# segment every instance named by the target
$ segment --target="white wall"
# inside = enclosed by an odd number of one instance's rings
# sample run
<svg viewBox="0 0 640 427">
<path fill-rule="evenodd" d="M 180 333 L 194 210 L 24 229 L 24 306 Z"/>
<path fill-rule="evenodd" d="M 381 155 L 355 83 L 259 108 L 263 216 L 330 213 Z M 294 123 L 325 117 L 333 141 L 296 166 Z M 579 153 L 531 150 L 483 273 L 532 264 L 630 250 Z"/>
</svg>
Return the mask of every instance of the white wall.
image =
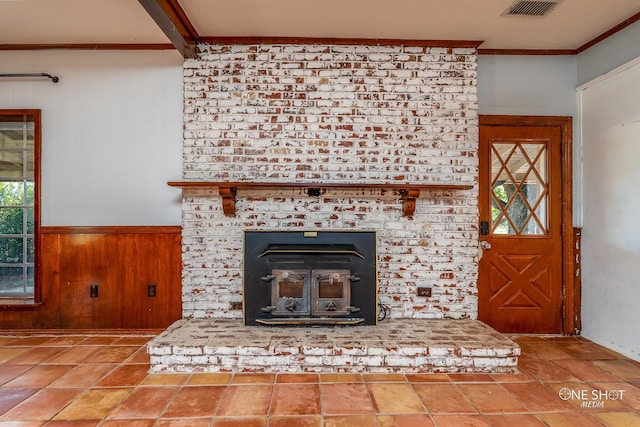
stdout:
<svg viewBox="0 0 640 427">
<path fill-rule="evenodd" d="M 42 226 L 179 225 L 181 221 L 181 192 L 166 185 L 167 181 L 182 178 L 182 58 L 174 51 L 10 51 L 0 52 L 0 73 L 49 73 L 59 76 L 60 82 L 55 84 L 46 79 L 0 79 L 0 109 L 23 108 L 41 109 L 43 126 L 42 155 Z"/>
<path fill-rule="evenodd" d="M 577 55 L 578 62 L 578 84 L 581 85 L 622 65 L 627 63 L 640 56 L 640 20 L 602 41 L 596 45 Z"/>
<path fill-rule="evenodd" d="M 638 328 L 640 317 L 640 227 L 638 216 L 640 209 L 640 167 L 640 60 L 635 60 L 636 65 L 587 85 L 580 92 L 581 98 L 584 171 L 584 225 L 582 237 L 582 300 L 583 336 L 640 361 L 640 335 Z"/>
<path fill-rule="evenodd" d="M 575 96 L 577 61 L 575 56 L 537 56 L 479 55 L 478 60 L 478 102 L 480 114 L 575 116 L 576 112 Z"/>
</svg>

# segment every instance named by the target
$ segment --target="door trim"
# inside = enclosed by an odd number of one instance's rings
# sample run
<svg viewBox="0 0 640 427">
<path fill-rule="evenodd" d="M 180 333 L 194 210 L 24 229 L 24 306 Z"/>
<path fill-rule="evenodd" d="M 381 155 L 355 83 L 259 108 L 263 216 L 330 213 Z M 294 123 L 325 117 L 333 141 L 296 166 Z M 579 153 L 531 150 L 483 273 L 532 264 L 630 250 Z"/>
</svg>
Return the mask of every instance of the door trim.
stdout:
<svg viewBox="0 0 640 427">
<path fill-rule="evenodd" d="M 575 335 L 580 333 L 580 297 L 581 293 L 580 282 L 575 279 L 573 224 L 573 205 L 572 194 L 573 190 L 572 117 L 568 116 L 519 116 L 497 115 L 479 115 L 479 126 L 523 126 L 556 127 L 560 129 L 561 135 L 561 159 L 562 235 L 562 329 L 564 335 Z"/>
</svg>

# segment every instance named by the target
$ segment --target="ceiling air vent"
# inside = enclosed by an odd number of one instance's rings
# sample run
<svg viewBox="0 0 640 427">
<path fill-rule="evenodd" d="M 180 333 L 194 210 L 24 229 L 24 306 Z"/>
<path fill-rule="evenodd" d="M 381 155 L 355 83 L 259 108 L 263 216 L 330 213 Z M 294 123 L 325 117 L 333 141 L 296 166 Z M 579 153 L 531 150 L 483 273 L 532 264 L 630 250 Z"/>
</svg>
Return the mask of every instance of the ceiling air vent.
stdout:
<svg viewBox="0 0 640 427">
<path fill-rule="evenodd" d="M 503 14 L 505 16 L 533 16 L 540 17 L 545 16 L 555 8 L 562 0 L 518 0 L 509 7 Z"/>
</svg>

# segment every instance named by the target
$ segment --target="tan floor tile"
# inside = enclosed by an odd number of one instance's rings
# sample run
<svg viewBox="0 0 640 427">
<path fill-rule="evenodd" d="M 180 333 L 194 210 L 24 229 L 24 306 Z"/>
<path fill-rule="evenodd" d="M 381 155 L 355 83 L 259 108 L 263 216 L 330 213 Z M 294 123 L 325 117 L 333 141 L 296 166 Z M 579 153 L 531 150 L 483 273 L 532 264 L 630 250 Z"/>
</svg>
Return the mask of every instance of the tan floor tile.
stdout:
<svg viewBox="0 0 640 427">
<path fill-rule="evenodd" d="M 0 421 L 0 427 L 40 427 L 45 425 L 45 421 L 8 421 L 4 422 Z M 48 426 L 52 425 L 50 423 L 46 423 L 47 427 Z"/>
<path fill-rule="evenodd" d="M 325 383 L 360 383 L 364 381 L 364 377 L 360 374 L 350 373 L 319 373 L 320 382 Z"/>
<path fill-rule="evenodd" d="M 24 346 L 38 346 L 43 344 L 54 345 L 61 345 L 55 342 L 59 337 L 43 336 L 34 336 L 30 337 L 25 337 L 13 342 L 11 345 Z"/>
<path fill-rule="evenodd" d="M 267 427 L 267 417 L 239 417 L 235 418 L 221 417 L 214 417 L 212 427 Z"/>
<path fill-rule="evenodd" d="M 460 383 L 464 382 L 465 383 L 488 382 L 495 382 L 492 376 L 488 374 L 464 373 L 459 374 L 448 374 L 449 377 L 452 382 Z"/>
<path fill-rule="evenodd" d="M 31 348 L 23 347 L 5 347 L 0 349 L 0 363 L 5 363 L 16 358 L 21 355 L 31 350 Z"/>
<path fill-rule="evenodd" d="M 198 418 L 176 419 L 161 419 L 156 422 L 155 427 L 208 427 L 211 425 L 212 419 L 209 417 L 205 418 Z"/>
<path fill-rule="evenodd" d="M 138 346 L 142 346 L 149 342 L 153 337 L 151 336 L 123 336 L 116 341 L 114 345 L 122 346 L 120 345 Z"/>
<path fill-rule="evenodd" d="M 559 382 L 566 382 L 579 381 L 576 377 L 551 361 L 546 361 L 539 359 L 523 358 L 522 356 L 519 361 L 519 370 L 529 374 L 537 379 L 541 381 L 548 382 L 552 381 Z"/>
<path fill-rule="evenodd" d="M 106 376 L 98 383 L 99 387 L 135 386 L 141 383 L 146 378 L 149 367 L 146 365 L 139 365 L 135 364 L 133 365 L 121 365 Z"/>
<path fill-rule="evenodd" d="M 381 373 L 383 374 L 371 373 L 366 373 L 362 375 L 366 382 L 404 382 L 407 380 L 403 374 L 399 374 L 391 373 L 387 374 Z"/>
<path fill-rule="evenodd" d="M 283 373 L 277 375 L 276 379 L 276 383 L 319 383 L 319 378 L 318 374 L 295 374 Z"/>
<path fill-rule="evenodd" d="M 78 387 L 89 387 L 94 385 L 101 379 L 110 372 L 115 369 L 118 365 L 114 364 L 82 364 L 67 372 L 59 378 L 50 384 L 50 387 L 62 388 L 67 387 L 73 388 Z"/>
<path fill-rule="evenodd" d="M 19 420 L 48 420 L 57 414 L 63 408 L 78 396 L 85 389 L 60 389 L 51 388 L 44 389 L 27 399 L 4 414 L 0 419 L 16 421 Z"/>
<path fill-rule="evenodd" d="M 545 342 L 543 343 L 530 343 L 525 346 L 523 346 L 526 350 L 530 350 L 532 352 L 531 356 L 547 360 L 574 359 L 575 356 L 563 350 L 563 346 L 557 343 L 549 342 Z"/>
<path fill-rule="evenodd" d="M 146 386 L 153 385 L 181 385 L 187 381 L 190 377 L 190 374 L 148 374 L 141 384 Z"/>
<path fill-rule="evenodd" d="M 218 416 L 245 416 L 268 415 L 270 403 L 271 402 L 273 385 L 232 385 L 227 388 L 225 395 L 216 414 Z"/>
<path fill-rule="evenodd" d="M 275 415 L 299 415 L 320 414 L 320 407 L 319 384 L 275 384 L 273 390 L 273 395 L 271 405 L 270 414 Z"/>
<path fill-rule="evenodd" d="M 324 427 L 378 427 L 378 422 L 376 417 L 372 415 L 356 415 L 352 416 L 329 416 L 325 417 Z"/>
<path fill-rule="evenodd" d="M 197 373 L 191 375 L 187 382 L 188 385 L 225 385 L 229 383 L 232 377 L 232 374 L 226 373 Z"/>
<path fill-rule="evenodd" d="M 438 427 L 458 427 L 462 426 L 467 427 L 491 427 L 484 417 L 477 415 L 433 415 L 433 419 Z"/>
<path fill-rule="evenodd" d="M 115 419 L 158 418 L 165 410 L 167 406 L 178 390 L 178 387 L 172 387 L 166 386 L 164 387 L 139 387 L 133 390 L 115 410 L 111 414 L 109 418 Z"/>
<path fill-rule="evenodd" d="M 320 384 L 320 394 L 322 413 L 332 415 L 374 414 L 374 409 L 372 403 L 369 397 L 368 390 L 365 384 L 359 383 L 340 383 L 336 384 Z"/>
<path fill-rule="evenodd" d="M 472 403 L 481 413 L 503 413 L 526 412 L 527 410 L 523 403 L 516 399 L 501 386 L 497 384 L 486 383 L 484 384 L 459 384 L 458 387 Z"/>
<path fill-rule="evenodd" d="M 619 354 L 612 351 L 592 342 L 579 342 L 575 343 L 568 343 L 562 347 L 567 352 L 577 358 L 592 360 L 600 360 L 617 359 L 621 357 Z"/>
<path fill-rule="evenodd" d="M 594 361 L 593 363 L 604 370 L 617 376 L 625 380 L 630 381 L 640 380 L 640 367 L 629 361 L 625 360 L 602 360 L 600 361 Z"/>
<path fill-rule="evenodd" d="M 101 423 L 99 427 L 153 427 L 155 423 L 155 419 L 126 419 L 124 420 L 107 420 Z"/>
<path fill-rule="evenodd" d="M 590 341 L 581 336 L 573 335 L 575 336 L 550 335 L 552 336 L 543 336 L 544 341 L 549 342 L 555 342 L 560 343 L 564 345 L 573 343 L 588 342 Z"/>
<path fill-rule="evenodd" d="M 259 373 L 257 374 L 247 373 L 241 373 L 233 375 L 231 382 L 234 384 L 248 383 L 252 384 L 257 383 L 275 383 L 276 374 L 263 374 Z"/>
<path fill-rule="evenodd" d="M 99 352 L 92 356 L 86 361 L 93 363 L 122 363 L 135 352 L 138 348 L 134 346 L 110 346 L 104 348 Z"/>
<path fill-rule="evenodd" d="M 75 347 L 71 347 L 67 350 L 51 358 L 48 362 L 50 364 L 76 364 L 84 362 L 97 353 L 105 348 L 104 346 L 77 346 Z"/>
<path fill-rule="evenodd" d="M 576 412 L 565 412 L 561 413 L 541 413 L 536 415 L 550 427 L 602 427 L 602 424 L 597 421 L 589 415 Z"/>
<path fill-rule="evenodd" d="M 269 417 L 269 427 L 322 427 L 323 423 L 323 418 L 318 415 L 306 415 L 302 416 L 275 416 Z"/>
<path fill-rule="evenodd" d="M 414 383 L 418 383 L 423 382 L 432 383 L 436 382 L 441 383 L 447 383 L 451 382 L 449 375 L 445 374 L 440 374 L 435 373 L 431 374 L 405 374 L 407 381 Z"/>
<path fill-rule="evenodd" d="M 633 412 L 602 412 L 596 413 L 593 416 L 602 422 L 605 426 L 610 427 L 635 427 L 640 426 L 640 414 Z"/>
<path fill-rule="evenodd" d="M 416 413 L 425 412 L 424 406 L 411 385 L 407 383 L 369 383 L 368 387 L 370 395 L 377 413 L 386 414 L 409 413 Z"/>
<path fill-rule="evenodd" d="M 44 425 L 47 427 L 96 427 L 103 422 L 97 418 L 96 420 L 55 420 L 49 421 Z"/>
<path fill-rule="evenodd" d="M 0 366 L 0 386 L 12 380 L 23 373 L 32 368 L 32 366 L 26 365 L 12 365 L 4 364 Z"/>
<path fill-rule="evenodd" d="M 11 364 L 35 364 L 42 363 L 62 352 L 68 349 L 66 347 L 34 347 L 25 352 L 22 353 L 13 359 L 7 362 Z"/>
<path fill-rule="evenodd" d="M 27 371 L 4 385 L 3 387 L 29 387 L 40 388 L 45 387 L 75 367 L 72 365 L 38 365 Z"/>
<path fill-rule="evenodd" d="M 150 356 L 147 351 L 146 347 L 143 346 L 137 350 L 130 356 L 125 360 L 125 363 L 131 364 L 135 363 L 148 364 L 150 363 Z"/>
<path fill-rule="evenodd" d="M 103 419 L 131 393 L 133 389 L 129 388 L 113 388 L 109 389 L 91 389 L 74 401 L 54 417 L 55 420 L 86 420 Z"/>
<path fill-rule="evenodd" d="M 572 405 L 576 409 L 584 412 L 603 411 L 613 411 L 626 410 L 625 406 L 618 400 L 610 399 L 606 397 L 608 390 L 604 390 L 602 395 L 597 389 L 586 383 L 581 382 L 575 383 L 547 383 L 546 386 L 557 392 L 559 397 Z"/>
<path fill-rule="evenodd" d="M 625 382 L 594 382 L 590 384 L 597 389 L 609 392 L 612 398 L 620 399 L 618 400 L 628 408 L 636 410 L 640 412 L 640 388 L 634 386 Z"/>
<path fill-rule="evenodd" d="M 378 417 L 380 427 L 430 427 L 434 426 L 430 416 L 425 414 L 404 414 L 400 415 L 382 415 Z"/>
<path fill-rule="evenodd" d="M 543 427 L 546 425 L 535 416 L 528 414 L 505 414 L 503 415 L 486 415 L 485 418 L 493 427 Z"/>
<path fill-rule="evenodd" d="M 478 412 L 459 389 L 456 385 L 450 384 L 413 384 L 414 389 L 428 411 L 433 414 L 477 414 Z"/>
<path fill-rule="evenodd" d="M 88 337 L 85 335 L 64 335 L 60 336 L 54 337 L 44 342 L 46 345 L 63 346 L 72 346 L 77 344 L 81 342 Z"/>
<path fill-rule="evenodd" d="M 553 362 L 580 380 L 588 382 L 595 381 L 617 381 L 621 379 L 619 377 L 607 372 L 589 360 L 573 359 L 569 359 L 565 360 L 557 360 Z"/>
<path fill-rule="evenodd" d="M 27 399 L 36 393 L 39 390 L 35 388 L 2 388 L 0 391 L 0 414 L 4 414 L 6 412 Z"/>
<path fill-rule="evenodd" d="M 80 345 L 93 345 L 106 346 L 111 344 L 121 338 L 118 336 L 87 336 L 77 344 Z"/>
<path fill-rule="evenodd" d="M 523 372 L 518 372 L 510 374 L 491 374 L 495 382 L 529 382 L 536 381 L 536 379 L 527 373 Z"/>
<path fill-rule="evenodd" d="M 214 415 L 221 402 L 226 390 L 225 386 L 195 386 L 191 387 L 184 387 L 179 390 L 163 414 L 162 418 L 209 417 Z"/>
<path fill-rule="evenodd" d="M 506 383 L 502 385 L 503 387 L 521 401 L 532 412 L 569 411 L 573 409 L 572 405 L 559 397 L 558 392 L 547 387 L 542 384 L 537 383 Z"/>
</svg>

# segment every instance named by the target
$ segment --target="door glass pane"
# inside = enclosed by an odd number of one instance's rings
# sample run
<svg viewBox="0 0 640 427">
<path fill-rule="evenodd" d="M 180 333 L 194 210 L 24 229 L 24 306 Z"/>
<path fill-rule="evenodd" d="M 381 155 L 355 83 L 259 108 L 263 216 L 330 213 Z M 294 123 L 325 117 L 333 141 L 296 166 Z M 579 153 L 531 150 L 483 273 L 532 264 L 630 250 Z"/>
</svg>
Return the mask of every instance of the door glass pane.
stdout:
<svg viewBox="0 0 640 427">
<path fill-rule="evenodd" d="M 278 293 L 279 298 L 304 298 L 304 280 L 285 279 L 279 282 Z"/>
<path fill-rule="evenodd" d="M 324 280 L 320 279 L 318 284 L 319 288 L 319 298 L 343 298 L 343 294 L 344 286 L 343 282 L 339 280 Z"/>
<path fill-rule="evenodd" d="M 524 142 L 494 143 L 491 151 L 492 187 L 492 195 L 491 200 L 492 206 L 493 234 L 508 235 L 543 235 L 547 233 L 547 207 L 548 189 L 546 145 L 542 142 Z"/>
</svg>

